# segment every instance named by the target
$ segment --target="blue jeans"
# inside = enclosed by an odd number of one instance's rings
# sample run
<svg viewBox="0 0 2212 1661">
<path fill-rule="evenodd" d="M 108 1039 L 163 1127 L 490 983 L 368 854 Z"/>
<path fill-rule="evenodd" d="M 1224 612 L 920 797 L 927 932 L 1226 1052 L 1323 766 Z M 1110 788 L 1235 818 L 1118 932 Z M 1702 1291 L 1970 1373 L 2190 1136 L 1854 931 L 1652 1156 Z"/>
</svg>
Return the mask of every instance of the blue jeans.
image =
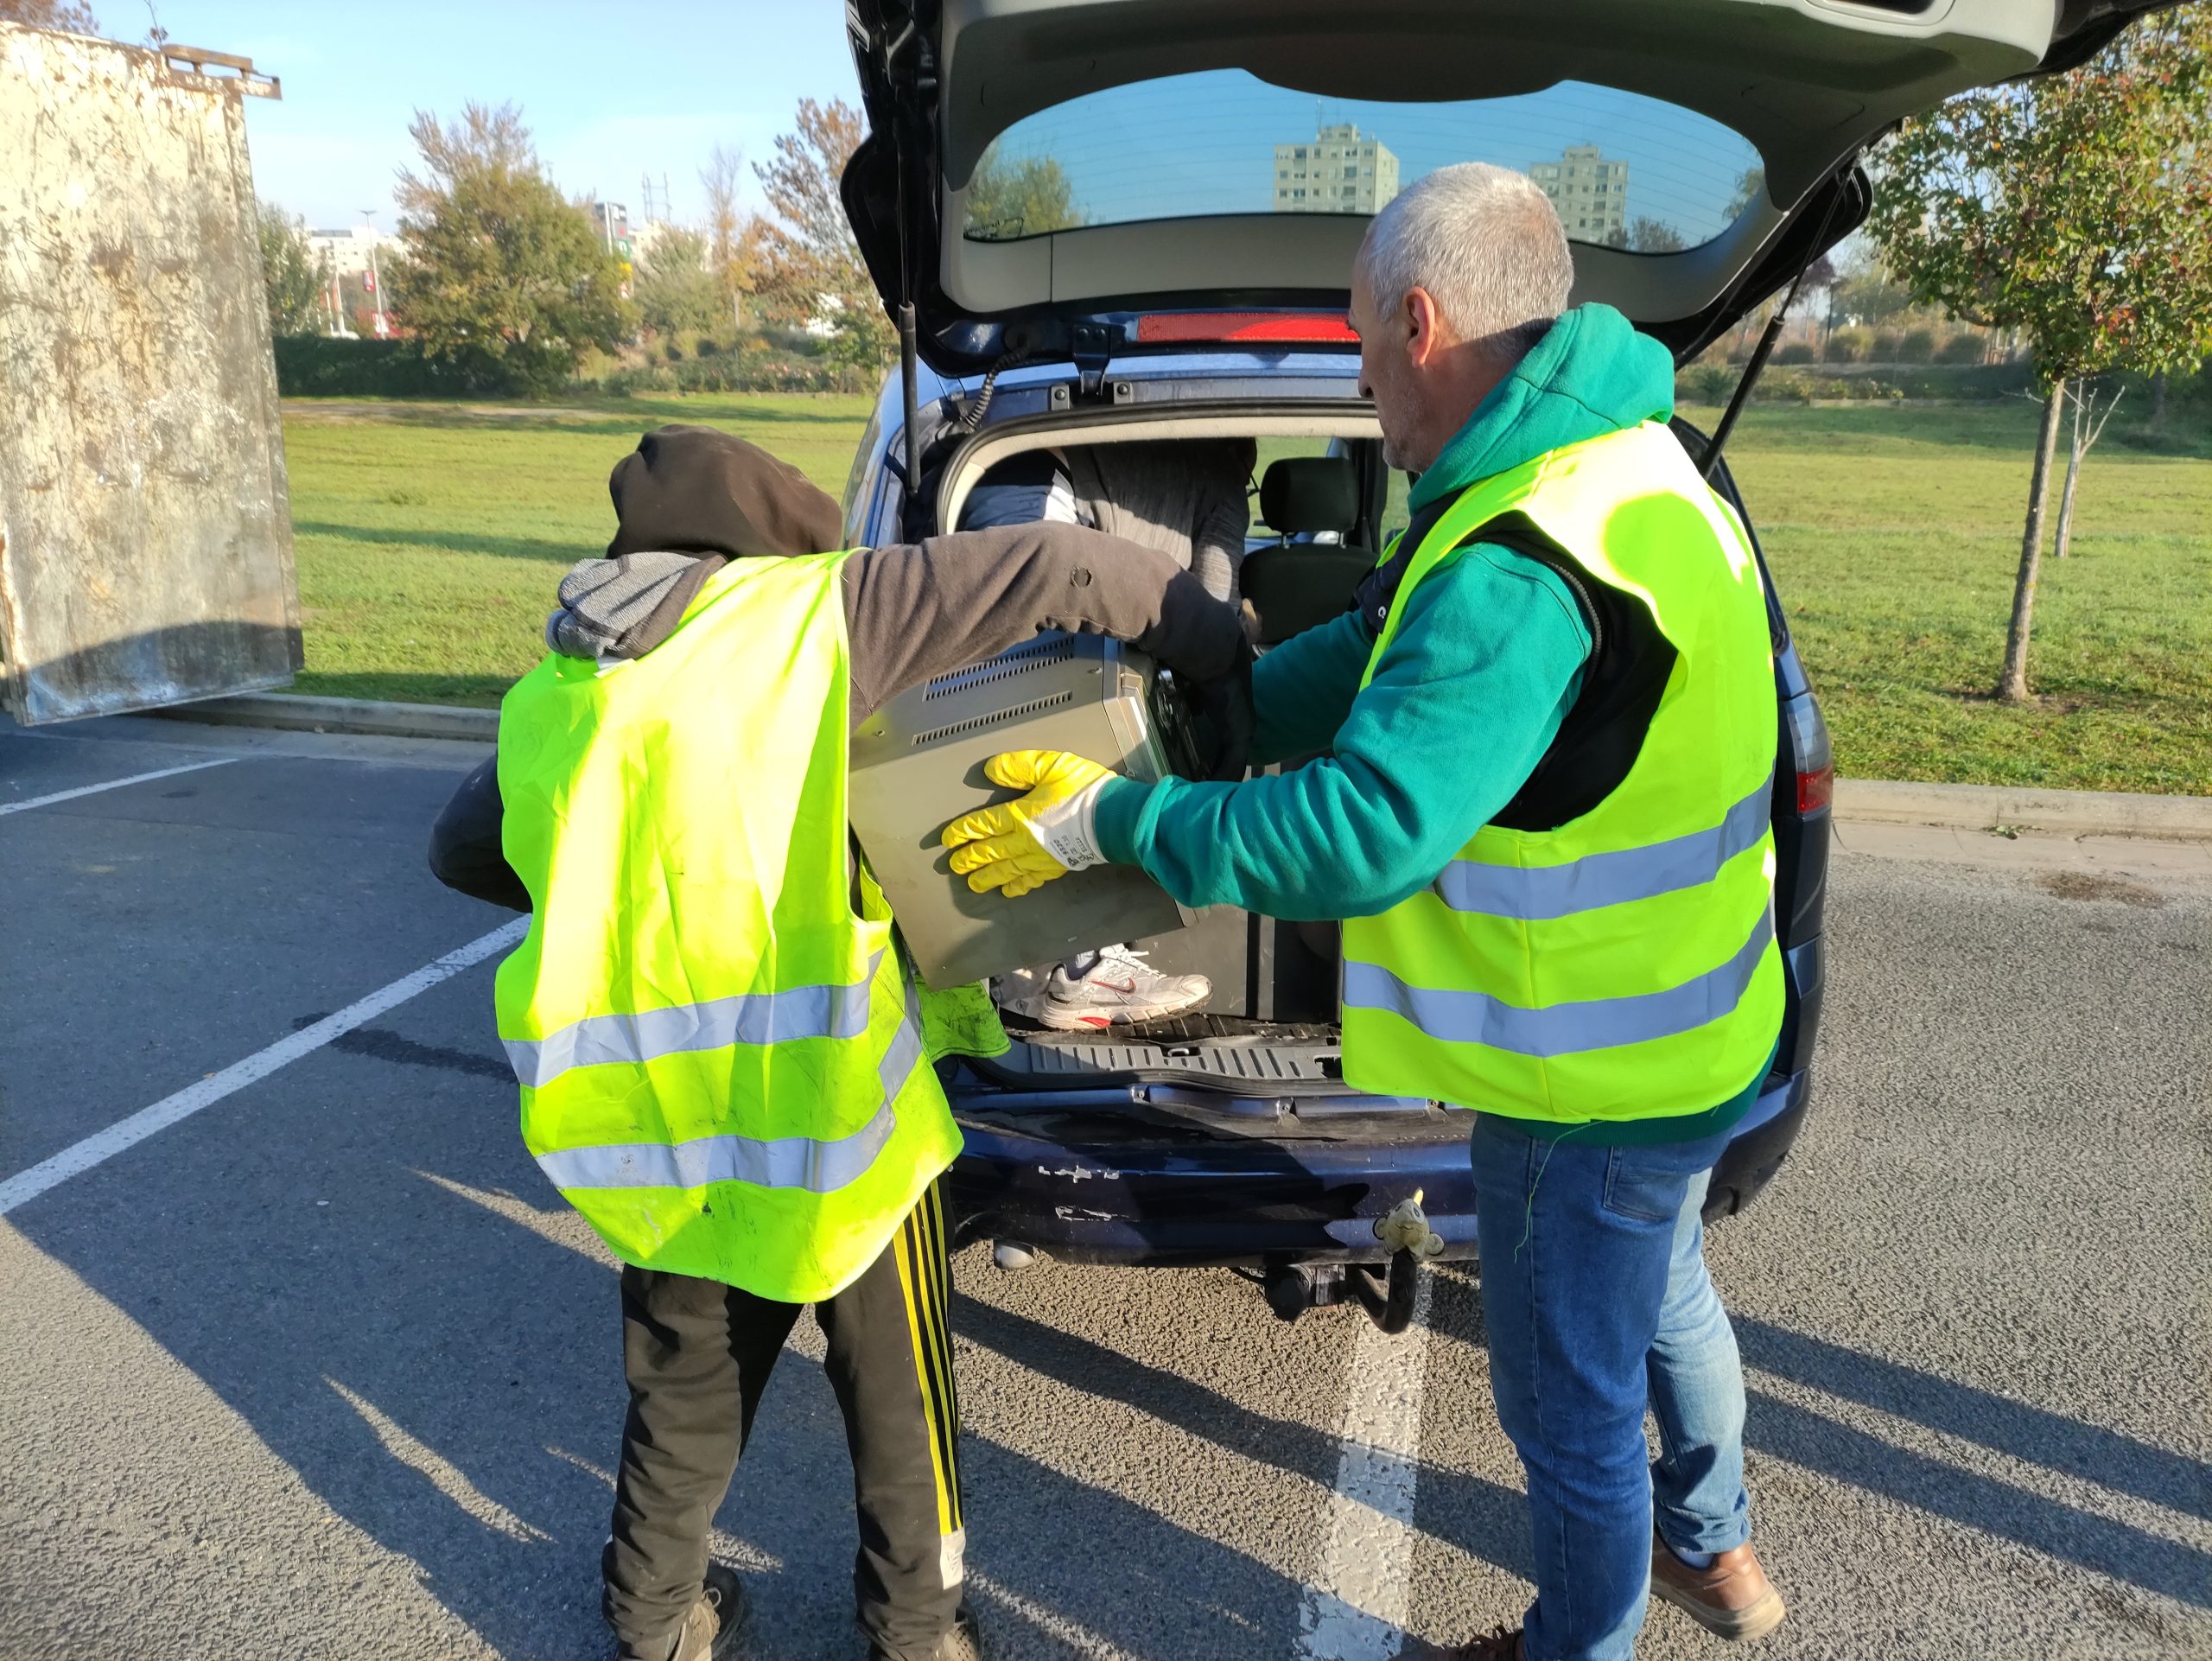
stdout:
<svg viewBox="0 0 2212 1661">
<path fill-rule="evenodd" d="M 1712 1168 L 1729 1141 L 1726 1132 L 1693 1142 L 1621 1148 L 1533 1138 L 1507 1119 L 1481 1115 L 1471 1137 L 1484 1309 L 1497 1410 L 1525 1467 L 1534 1537 L 1536 1598 L 1524 1621 L 1529 1661 L 1629 1661 L 1646 1611 L 1654 1518 L 1670 1545 L 1718 1553 L 1745 1543 L 1750 1529 L 1742 1473 L 1745 1396 L 1736 1340 L 1702 1262 L 1700 1211 Z M 1643 1428 L 1647 1401 L 1658 1422 L 1662 1455 L 1650 1463 Z"/>
</svg>

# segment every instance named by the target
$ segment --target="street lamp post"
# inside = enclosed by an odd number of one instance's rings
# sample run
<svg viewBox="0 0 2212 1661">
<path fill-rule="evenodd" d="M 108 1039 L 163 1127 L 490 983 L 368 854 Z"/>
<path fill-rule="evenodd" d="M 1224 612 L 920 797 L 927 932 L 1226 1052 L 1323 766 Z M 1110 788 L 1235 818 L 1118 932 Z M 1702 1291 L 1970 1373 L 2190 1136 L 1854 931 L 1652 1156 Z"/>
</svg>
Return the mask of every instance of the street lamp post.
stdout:
<svg viewBox="0 0 2212 1661">
<path fill-rule="evenodd" d="M 375 298 L 375 333 L 378 339 L 387 338 L 389 331 L 385 308 L 383 290 L 376 258 L 376 235 L 373 225 L 374 209 L 364 209 L 363 213 L 364 220 L 371 233 L 368 251 L 370 282 Z"/>
</svg>

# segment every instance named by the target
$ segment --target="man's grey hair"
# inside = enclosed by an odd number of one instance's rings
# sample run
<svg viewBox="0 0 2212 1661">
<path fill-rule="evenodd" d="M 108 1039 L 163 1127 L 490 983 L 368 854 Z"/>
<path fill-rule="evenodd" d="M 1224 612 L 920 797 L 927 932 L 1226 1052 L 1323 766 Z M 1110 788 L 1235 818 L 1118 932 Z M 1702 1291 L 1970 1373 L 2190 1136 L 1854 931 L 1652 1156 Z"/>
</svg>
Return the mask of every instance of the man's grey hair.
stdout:
<svg viewBox="0 0 2212 1661">
<path fill-rule="evenodd" d="M 1383 207 L 1370 226 L 1358 256 L 1379 318 L 1394 318 L 1409 290 L 1419 286 L 1433 298 L 1447 327 L 1462 340 L 1491 340 L 1501 355 L 1515 362 L 1536 343 L 1566 308 L 1574 272 L 1563 226 L 1552 203 L 1526 175 L 1485 163 L 1465 162 L 1428 173 Z"/>
</svg>

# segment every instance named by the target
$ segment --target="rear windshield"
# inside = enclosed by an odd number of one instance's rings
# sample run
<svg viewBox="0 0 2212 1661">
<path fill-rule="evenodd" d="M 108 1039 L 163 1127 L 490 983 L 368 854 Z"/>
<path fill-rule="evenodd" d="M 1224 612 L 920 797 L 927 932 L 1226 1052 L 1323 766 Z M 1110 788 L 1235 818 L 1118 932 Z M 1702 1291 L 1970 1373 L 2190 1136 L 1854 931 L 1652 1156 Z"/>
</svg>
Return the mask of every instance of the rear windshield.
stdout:
<svg viewBox="0 0 2212 1661">
<path fill-rule="evenodd" d="M 1014 240 L 1071 227 L 1219 215 L 1307 213 L 1369 215 L 1425 173 L 1461 161 L 1484 161 L 1528 173 L 1556 203 L 1570 240 L 1656 254 L 1701 245 L 1730 226 L 1764 181 L 1758 150 L 1733 130 L 1694 112 L 1633 93 L 1568 80 L 1529 95 L 1440 104 L 1316 98 L 1267 84 L 1243 70 L 1213 70 L 1093 92 L 1022 119 L 991 145 L 969 186 L 965 237 L 976 241 Z"/>
</svg>

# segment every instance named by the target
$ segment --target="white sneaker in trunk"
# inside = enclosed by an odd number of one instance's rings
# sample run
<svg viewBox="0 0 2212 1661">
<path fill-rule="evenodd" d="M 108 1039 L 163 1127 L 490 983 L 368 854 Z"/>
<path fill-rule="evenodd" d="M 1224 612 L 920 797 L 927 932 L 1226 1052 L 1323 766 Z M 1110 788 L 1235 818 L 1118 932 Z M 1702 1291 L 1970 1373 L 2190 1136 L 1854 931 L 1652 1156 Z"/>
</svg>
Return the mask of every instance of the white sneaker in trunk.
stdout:
<svg viewBox="0 0 2212 1661">
<path fill-rule="evenodd" d="M 1089 958 L 1052 967 L 1035 993 L 1008 1002 L 1007 1007 L 1057 1031 L 1094 1030 L 1164 1018 L 1197 1009 L 1211 996 L 1211 981 L 1200 975 L 1166 975 L 1151 968 L 1141 953 L 1124 946 L 1110 946 Z"/>
</svg>

